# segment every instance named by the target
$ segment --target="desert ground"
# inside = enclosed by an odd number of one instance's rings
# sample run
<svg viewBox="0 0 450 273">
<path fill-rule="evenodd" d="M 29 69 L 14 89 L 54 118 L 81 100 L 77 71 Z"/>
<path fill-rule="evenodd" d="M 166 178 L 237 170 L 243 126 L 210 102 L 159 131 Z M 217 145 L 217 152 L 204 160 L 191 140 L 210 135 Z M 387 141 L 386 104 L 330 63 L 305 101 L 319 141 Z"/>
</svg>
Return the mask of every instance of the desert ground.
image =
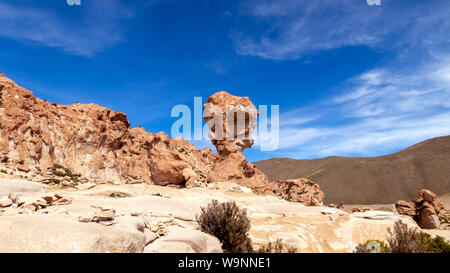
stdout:
<svg viewBox="0 0 450 273">
<path fill-rule="evenodd" d="M 352 252 L 356 245 L 370 239 L 386 240 L 386 231 L 396 220 L 401 219 L 413 227 L 418 225 L 408 217 L 399 215 L 393 211 L 387 211 L 388 205 L 370 205 L 373 210 L 361 213 L 350 213 L 346 212 L 350 207 L 340 210 L 323 206 L 308 207 L 301 204 L 287 201 L 271 196 L 254 195 L 249 189 L 233 183 L 212 184 L 205 188 L 196 187 L 183 189 L 144 184 L 111 185 L 101 181 L 83 184 L 75 188 L 62 188 L 5 177 L 0 179 L 0 197 L 14 192 L 18 196 L 13 205 L 0 210 L 0 252 L 144 252 L 148 253 L 163 252 L 222 252 L 219 241 L 214 237 L 199 231 L 196 219 L 201 207 L 206 205 L 212 200 L 227 201 L 234 200 L 241 207 L 246 209 L 251 221 L 250 237 L 256 246 L 279 239 L 289 245 L 296 247 L 299 252 Z M 438 234 L 450 239 L 450 231 L 431 231 L 432 234 Z M 448 202 L 448 195 L 443 197 Z M 48 203 L 49 198 L 54 200 Z"/>
</svg>

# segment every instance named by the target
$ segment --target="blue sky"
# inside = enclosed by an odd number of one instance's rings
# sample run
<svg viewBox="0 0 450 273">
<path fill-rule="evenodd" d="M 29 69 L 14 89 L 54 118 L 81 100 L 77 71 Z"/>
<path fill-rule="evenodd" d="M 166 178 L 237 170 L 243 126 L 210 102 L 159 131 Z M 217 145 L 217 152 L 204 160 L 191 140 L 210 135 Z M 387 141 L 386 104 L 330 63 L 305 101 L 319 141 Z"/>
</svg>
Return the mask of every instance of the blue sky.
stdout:
<svg viewBox="0 0 450 273">
<path fill-rule="evenodd" d="M 274 1 L 164 0 L 81 0 L 81 6 L 68 6 L 65 0 L 32 1 L 28 0 L 0 0 L 0 71 L 41 98 L 60 103 L 96 103 L 128 114 L 133 127 L 142 125 L 151 132 L 170 131 L 175 119 L 170 117 L 172 106 L 179 104 L 193 105 L 193 96 L 202 96 L 204 100 L 217 91 L 225 90 L 235 95 L 249 96 L 255 105 L 280 105 L 280 148 L 264 153 L 257 146 L 244 153 L 252 161 L 274 157 L 313 158 L 335 155 L 344 156 L 373 156 L 391 153 L 428 138 L 450 134 L 450 2 L 446 0 L 381 0 L 381 6 L 370 6 L 363 0 L 280 0 Z M 209 145 L 208 141 L 196 141 L 198 148 Z"/>
</svg>

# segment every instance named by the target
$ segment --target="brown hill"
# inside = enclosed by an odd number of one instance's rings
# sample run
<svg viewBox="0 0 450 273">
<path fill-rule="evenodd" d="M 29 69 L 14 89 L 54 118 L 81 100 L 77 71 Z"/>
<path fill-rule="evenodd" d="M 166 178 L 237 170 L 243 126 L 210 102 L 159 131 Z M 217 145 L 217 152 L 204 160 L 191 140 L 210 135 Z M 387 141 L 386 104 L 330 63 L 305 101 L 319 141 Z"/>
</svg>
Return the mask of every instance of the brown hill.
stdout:
<svg viewBox="0 0 450 273">
<path fill-rule="evenodd" d="M 283 158 L 277 158 L 256 162 L 255 165 L 267 175 L 271 181 L 303 177 L 317 182 L 325 194 L 325 203 L 342 201 L 347 204 L 371 204 L 392 203 L 400 199 L 411 200 L 415 198 L 418 191 L 424 188 L 429 189 L 439 194 L 450 193 L 450 135 L 431 139 L 417 144 L 399 152 L 389 155 L 377 157 L 332 157 L 310 160 L 299 160 Z"/>
</svg>

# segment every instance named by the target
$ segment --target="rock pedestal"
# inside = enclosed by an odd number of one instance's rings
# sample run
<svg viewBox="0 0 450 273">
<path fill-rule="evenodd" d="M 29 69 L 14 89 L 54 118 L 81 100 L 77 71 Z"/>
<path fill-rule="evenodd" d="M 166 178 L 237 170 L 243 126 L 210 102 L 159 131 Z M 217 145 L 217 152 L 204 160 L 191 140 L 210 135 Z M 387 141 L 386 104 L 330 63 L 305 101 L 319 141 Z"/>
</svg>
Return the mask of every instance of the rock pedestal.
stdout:
<svg viewBox="0 0 450 273">
<path fill-rule="evenodd" d="M 401 200 L 395 203 L 397 211 L 400 214 L 411 216 L 418 224 L 421 228 L 428 229 L 436 229 L 440 227 L 439 218 L 439 214 L 444 208 L 443 202 L 439 199 L 437 195 L 431 191 L 426 189 L 422 189 L 418 195 L 418 199 L 412 202 L 408 202 Z"/>
<path fill-rule="evenodd" d="M 213 94 L 204 106 L 204 113 L 203 118 L 208 125 L 210 130 L 209 136 L 213 144 L 217 149 L 219 157 L 208 175 L 208 182 L 212 182 L 233 181 L 239 184 L 250 187 L 257 192 L 265 192 L 270 185 L 267 177 L 244 157 L 243 152 L 246 148 L 252 148 L 254 141 L 251 135 L 257 124 L 256 120 L 259 114 L 253 104 L 248 97 L 237 97 L 223 91 Z"/>
</svg>

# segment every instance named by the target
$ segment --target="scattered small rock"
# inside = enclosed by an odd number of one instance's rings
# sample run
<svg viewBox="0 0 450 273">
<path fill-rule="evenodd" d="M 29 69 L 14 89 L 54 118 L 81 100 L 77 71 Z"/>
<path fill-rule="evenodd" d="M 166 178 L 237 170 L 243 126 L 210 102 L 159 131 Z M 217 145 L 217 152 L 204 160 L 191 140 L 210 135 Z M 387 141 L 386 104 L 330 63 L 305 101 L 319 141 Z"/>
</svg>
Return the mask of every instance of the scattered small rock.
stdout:
<svg viewBox="0 0 450 273">
<path fill-rule="evenodd" d="M 35 212 L 37 210 L 36 206 L 35 206 L 32 204 L 26 204 L 21 207 L 25 210 L 32 211 L 30 212 Z"/>
<path fill-rule="evenodd" d="M 82 190 L 88 190 L 95 187 L 96 185 L 97 187 L 97 184 L 89 182 L 90 183 L 79 184 L 81 185 L 76 186 L 77 189 Z"/>
<path fill-rule="evenodd" d="M 108 181 L 104 180 L 97 180 L 93 181 L 98 185 L 101 185 L 108 184 Z"/>
<path fill-rule="evenodd" d="M 17 201 L 19 198 L 19 194 L 17 193 L 10 193 L 8 196 L 8 198 L 12 200 L 14 203 L 17 203 Z"/>
<path fill-rule="evenodd" d="M 52 204 L 55 199 L 55 197 L 51 195 L 45 195 L 47 196 L 43 196 L 42 199 L 44 199 L 47 203 L 48 205 L 52 205 Z"/>
<path fill-rule="evenodd" d="M 59 198 L 55 201 L 54 202 L 55 205 L 68 205 L 72 203 L 72 199 L 67 197 L 62 197 L 60 198 Z M 56 194 L 55 197 L 57 197 Z"/>
<path fill-rule="evenodd" d="M 9 198 L 7 197 L 3 197 L 5 198 L 1 198 L 0 201 L 0 207 L 7 207 L 11 206 L 14 202 Z"/>
<path fill-rule="evenodd" d="M 125 183 L 128 184 L 140 184 L 145 183 L 143 181 L 139 180 L 129 180 Z"/>
<path fill-rule="evenodd" d="M 325 215 L 334 215 L 336 214 L 340 216 L 345 215 L 346 213 L 340 210 L 331 208 L 327 208 L 321 211 L 321 213 Z"/>
<path fill-rule="evenodd" d="M 109 210 L 103 210 L 96 212 L 95 216 L 93 217 L 92 221 L 96 222 L 100 222 L 114 220 L 115 216 L 115 211 L 111 209 L 107 209 Z"/>
<path fill-rule="evenodd" d="M 79 216 L 78 221 L 84 223 L 88 223 L 92 221 L 92 218 L 90 217 Z"/>
</svg>

